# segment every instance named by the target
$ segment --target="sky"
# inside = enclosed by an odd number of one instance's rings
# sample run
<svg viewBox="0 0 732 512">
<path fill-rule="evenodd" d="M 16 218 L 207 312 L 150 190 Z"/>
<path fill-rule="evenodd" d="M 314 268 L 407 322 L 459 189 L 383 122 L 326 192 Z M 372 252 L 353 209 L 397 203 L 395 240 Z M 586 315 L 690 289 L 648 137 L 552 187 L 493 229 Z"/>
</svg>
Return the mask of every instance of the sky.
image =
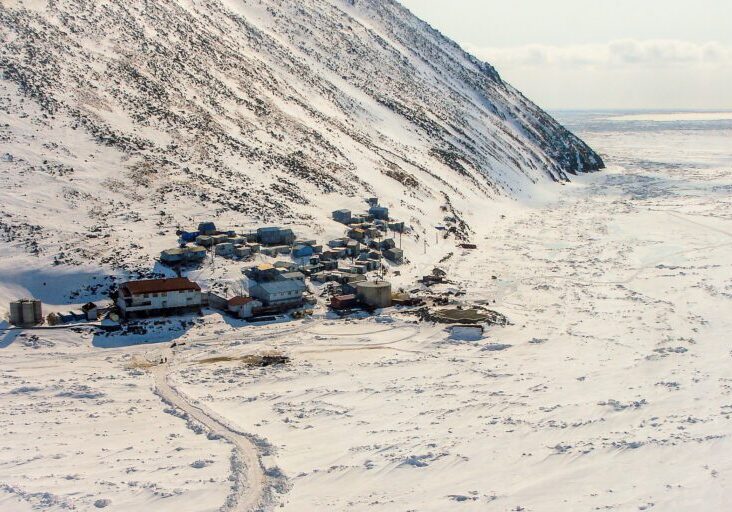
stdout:
<svg viewBox="0 0 732 512">
<path fill-rule="evenodd" d="M 494 65 L 502 76 L 545 109 L 732 110 L 732 0 L 399 0 L 407 8 L 478 57 Z"/>
</svg>

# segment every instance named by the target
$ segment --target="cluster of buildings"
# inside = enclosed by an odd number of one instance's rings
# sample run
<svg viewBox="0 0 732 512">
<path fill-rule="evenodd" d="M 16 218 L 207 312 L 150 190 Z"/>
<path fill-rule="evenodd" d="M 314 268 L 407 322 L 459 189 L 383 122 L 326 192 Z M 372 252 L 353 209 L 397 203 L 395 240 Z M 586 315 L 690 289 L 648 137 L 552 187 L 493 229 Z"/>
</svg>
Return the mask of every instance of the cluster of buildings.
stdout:
<svg viewBox="0 0 732 512">
<path fill-rule="evenodd" d="M 297 241 L 293 231 L 289 228 L 273 227 L 261 227 L 254 232 L 239 234 L 234 231 L 219 231 L 213 222 L 202 222 L 196 231 L 179 231 L 180 246 L 162 251 L 160 255 L 160 261 L 168 265 L 193 264 L 204 260 L 209 251 L 215 255 L 225 258 L 247 259 L 257 252 L 270 256 L 287 255 L 291 254 L 295 257 L 308 257 L 323 250 L 314 241 Z"/>
<path fill-rule="evenodd" d="M 199 312 L 204 306 L 227 311 L 243 319 L 257 316 L 281 313 L 304 305 L 307 288 L 304 274 L 287 267 L 263 264 L 244 270 L 249 280 L 249 296 L 237 295 L 228 299 L 211 292 L 203 292 L 199 284 L 183 277 L 133 281 L 124 283 L 119 287 L 115 302 L 123 318 L 134 318 Z"/>
<path fill-rule="evenodd" d="M 213 222 L 201 222 L 196 231 L 178 231 L 180 246 L 160 252 L 160 261 L 171 266 L 195 264 L 204 260 L 209 253 L 226 258 L 247 259 L 257 253 L 275 258 L 288 255 L 291 261 L 277 261 L 249 267 L 242 270 L 248 281 L 248 294 L 225 298 L 211 292 L 202 291 L 200 285 L 185 277 L 129 281 L 122 284 L 113 296 L 115 308 L 123 318 L 149 317 L 198 312 L 205 306 L 223 310 L 241 318 L 249 318 L 286 312 L 312 302 L 306 283 L 308 278 L 315 282 L 337 284 L 329 306 L 340 311 L 357 307 L 380 308 L 391 306 L 393 299 L 390 283 L 383 280 L 369 281 L 366 274 L 382 269 L 382 258 L 398 263 L 403 260 L 403 252 L 387 233 L 404 233 L 405 224 L 389 218 L 389 208 L 380 205 L 377 198 L 369 198 L 367 212 L 355 213 L 344 209 L 333 212 L 333 219 L 347 226 L 345 236 L 331 240 L 324 246 L 313 240 L 299 240 L 290 228 L 263 227 L 246 234 L 219 230 Z M 11 303 L 11 323 L 21 326 L 36 325 L 43 322 L 40 300 L 22 300 Z M 98 319 L 100 312 L 95 304 L 89 302 L 81 311 L 53 317 L 54 323 Z"/>
<path fill-rule="evenodd" d="M 332 219 L 348 227 L 346 237 L 329 241 L 328 245 L 331 252 L 335 253 L 335 257 L 358 256 L 362 262 L 370 258 L 366 254 L 380 254 L 387 259 L 395 263 L 402 263 L 404 255 L 402 249 L 398 248 L 393 238 L 385 237 L 389 231 L 402 234 L 405 230 L 404 222 L 392 220 L 389 216 L 389 208 L 379 205 L 378 198 L 370 198 L 366 200 L 369 207 L 366 213 L 354 213 L 347 209 L 342 209 L 332 212 Z"/>
<path fill-rule="evenodd" d="M 39 325 L 47 321 L 48 326 L 53 326 L 61 324 L 96 321 L 99 317 L 100 309 L 97 304 L 90 302 L 82 306 L 81 310 L 64 312 L 52 312 L 44 320 L 42 301 L 35 299 L 18 299 L 10 302 L 9 307 L 10 312 L 9 317 L 9 324 L 20 327 L 29 327 Z"/>
</svg>

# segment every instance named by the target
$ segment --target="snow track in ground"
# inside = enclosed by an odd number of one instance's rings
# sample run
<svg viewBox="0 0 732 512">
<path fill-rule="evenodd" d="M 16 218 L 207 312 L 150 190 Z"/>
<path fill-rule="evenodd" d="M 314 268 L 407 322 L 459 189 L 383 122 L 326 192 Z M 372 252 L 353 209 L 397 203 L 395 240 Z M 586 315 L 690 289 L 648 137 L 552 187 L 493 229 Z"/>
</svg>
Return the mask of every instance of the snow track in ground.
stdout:
<svg viewBox="0 0 732 512">
<path fill-rule="evenodd" d="M 232 465 L 234 486 L 232 493 L 228 498 L 221 510 L 227 512 L 250 512 L 264 509 L 267 481 L 257 448 L 252 441 L 243 434 L 234 429 L 223 420 L 204 406 L 195 403 L 168 382 L 169 364 L 162 364 L 153 368 L 151 372 L 154 378 L 157 391 L 164 400 L 184 413 L 188 418 L 196 421 L 201 424 L 209 431 L 209 435 L 223 438 L 233 445 L 236 455 L 233 459 Z"/>
</svg>

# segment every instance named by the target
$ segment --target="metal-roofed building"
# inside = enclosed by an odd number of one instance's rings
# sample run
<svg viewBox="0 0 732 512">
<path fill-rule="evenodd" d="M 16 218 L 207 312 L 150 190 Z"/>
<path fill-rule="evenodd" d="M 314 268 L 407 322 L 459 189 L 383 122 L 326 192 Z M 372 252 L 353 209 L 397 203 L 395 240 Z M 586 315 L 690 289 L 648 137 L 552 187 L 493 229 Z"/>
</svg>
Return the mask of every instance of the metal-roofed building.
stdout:
<svg viewBox="0 0 732 512">
<path fill-rule="evenodd" d="M 147 316 L 161 314 L 178 313 L 199 310 L 202 304 L 201 290 L 199 285 L 186 278 L 169 278 L 126 282 L 120 285 L 117 301 L 117 305 L 124 317 Z"/>
<path fill-rule="evenodd" d="M 290 305 L 294 307 L 301 305 L 303 301 L 303 295 L 306 290 L 306 286 L 302 281 L 295 279 L 287 280 L 265 282 L 258 282 L 250 288 L 250 295 L 255 298 L 260 300 L 267 306 L 279 306 Z"/>
</svg>

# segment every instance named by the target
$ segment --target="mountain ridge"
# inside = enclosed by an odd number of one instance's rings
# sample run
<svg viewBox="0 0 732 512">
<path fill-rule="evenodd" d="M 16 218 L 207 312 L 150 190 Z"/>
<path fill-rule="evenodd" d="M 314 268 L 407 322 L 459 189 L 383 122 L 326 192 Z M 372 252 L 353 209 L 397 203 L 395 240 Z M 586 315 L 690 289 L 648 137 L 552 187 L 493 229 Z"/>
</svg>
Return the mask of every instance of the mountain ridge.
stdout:
<svg viewBox="0 0 732 512">
<path fill-rule="evenodd" d="M 277 1 L 208 0 L 168 1 L 13 0 L 0 7 L 2 90 L 3 140 L 16 158 L 2 169 L 6 226 L 36 226 L 46 240 L 35 249 L 49 254 L 81 250 L 82 254 L 59 261 L 105 261 L 99 251 L 72 247 L 75 238 L 93 233 L 111 239 L 110 246 L 124 245 L 132 223 L 181 225 L 201 216 L 229 216 L 235 224 L 254 220 L 311 224 L 351 198 L 378 193 L 402 218 L 413 212 L 418 225 L 437 223 L 444 194 L 454 203 L 513 194 L 547 180 L 564 182 L 572 174 L 602 169 L 602 158 L 502 79 L 492 65 L 480 61 L 393 0 L 339 0 Z M 60 228 L 37 216 L 50 205 L 74 220 Z M 26 186 L 42 191 L 44 201 L 18 200 L 18 175 Z"/>
</svg>

